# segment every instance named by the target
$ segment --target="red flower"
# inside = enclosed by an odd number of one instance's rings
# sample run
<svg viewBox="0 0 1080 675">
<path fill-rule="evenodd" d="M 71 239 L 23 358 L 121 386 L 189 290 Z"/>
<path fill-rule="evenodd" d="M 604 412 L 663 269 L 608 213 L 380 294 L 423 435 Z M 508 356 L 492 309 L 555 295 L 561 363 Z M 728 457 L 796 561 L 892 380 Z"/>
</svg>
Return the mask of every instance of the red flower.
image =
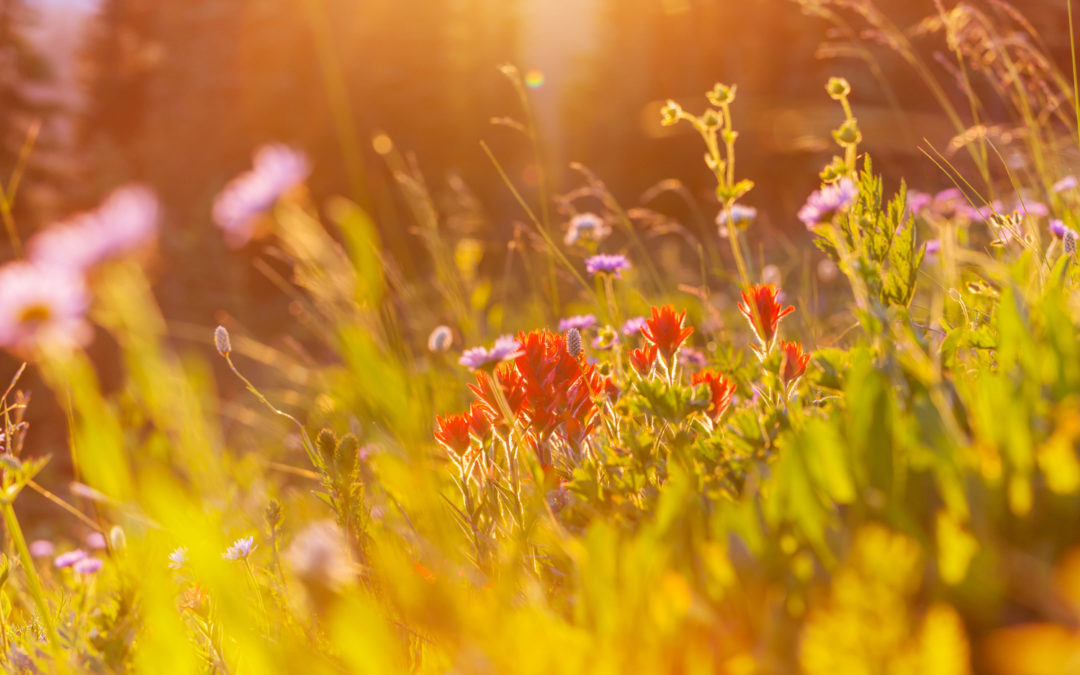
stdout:
<svg viewBox="0 0 1080 675">
<path fill-rule="evenodd" d="M 761 358 L 770 353 L 775 343 L 779 323 L 780 319 L 793 312 L 795 308 L 791 306 L 782 309 L 781 303 L 776 300 L 779 292 L 773 284 L 751 286 L 751 287 L 742 291 L 742 300 L 739 304 L 739 309 L 749 322 L 762 346 L 758 353 Z"/>
<path fill-rule="evenodd" d="M 469 420 L 467 414 L 452 414 L 445 417 L 436 416 L 437 428 L 434 434 L 436 439 L 450 452 L 456 455 L 462 455 L 469 449 L 471 442 L 469 431 Z"/>
<path fill-rule="evenodd" d="M 512 363 L 505 362 L 496 367 L 492 376 L 498 384 L 503 397 L 515 419 L 520 417 L 524 408 L 526 395 L 524 382 Z M 487 414 L 488 419 L 492 420 L 497 428 L 502 432 L 507 431 L 507 423 L 497 397 L 491 385 L 491 380 L 486 372 L 478 370 L 476 374 L 476 385 L 469 385 L 469 389 L 476 395 Z"/>
<path fill-rule="evenodd" d="M 593 399 L 602 389 L 603 384 L 594 367 L 585 364 L 583 355 L 570 356 L 564 336 L 546 331 L 535 331 L 527 334 L 521 332 L 517 338 L 521 349 L 514 363 L 524 385 L 526 398 L 523 410 L 533 432 L 541 439 L 560 427 L 565 437 L 575 443 L 580 443 L 595 425 L 597 409 Z"/>
<path fill-rule="evenodd" d="M 646 346 L 639 348 L 630 350 L 629 355 L 630 364 L 637 373 L 643 377 L 647 377 L 652 370 L 654 366 L 658 351 L 657 346 Z"/>
<path fill-rule="evenodd" d="M 651 344 L 656 347 L 669 365 L 674 365 L 674 357 L 679 348 L 694 330 L 692 326 L 684 326 L 686 311 L 678 315 L 670 304 L 661 308 L 651 307 L 651 318 L 647 319 L 641 330 L 643 336 Z"/>
<path fill-rule="evenodd" d="M 490 437 L 492 430 L 492 416 L 485 403 L 481 401 L 474 401 L 471 405 L 469 411 L 465 413 L 468 420 L 469 428 L 471 435 L 482 442 L 487 441 Z"/>
<path fill-rule="evenodd" d="M 800 342 L 781 342 L 782 360 L 780 370 L 780 375 L 785 391 L 789 391 L 805 373 L 806 367 L 811 357 L 811 353 L 804 353 Z"/>
<path fill-rule="evenodd" d="M 692 381 L 693 385 L 707 384 L 709 388 L 711 397 L 710 405 L 707 412 L 714 419 L 719 419 L 730 405 L 732 395 L 736 389 L 736 385 L 721 373 L 715 370 L 704 370 L 693 374 Z"/>
</svg>

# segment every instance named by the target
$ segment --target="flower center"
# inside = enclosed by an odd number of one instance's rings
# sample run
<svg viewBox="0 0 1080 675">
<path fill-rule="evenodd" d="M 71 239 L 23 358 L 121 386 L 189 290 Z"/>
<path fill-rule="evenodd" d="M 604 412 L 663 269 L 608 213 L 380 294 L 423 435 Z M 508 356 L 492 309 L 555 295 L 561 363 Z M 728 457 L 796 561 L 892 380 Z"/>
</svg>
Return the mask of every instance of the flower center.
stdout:
<svg viewBox="0 0 1080 675">
<path fill-rule="evenodd" d="M 19 316 L 20 323 L 29 324 L 38 324 L 49 320 L 53 316 L 52 308 L 45 304 L 34 304 L 24 307 Z"/>
</svg>

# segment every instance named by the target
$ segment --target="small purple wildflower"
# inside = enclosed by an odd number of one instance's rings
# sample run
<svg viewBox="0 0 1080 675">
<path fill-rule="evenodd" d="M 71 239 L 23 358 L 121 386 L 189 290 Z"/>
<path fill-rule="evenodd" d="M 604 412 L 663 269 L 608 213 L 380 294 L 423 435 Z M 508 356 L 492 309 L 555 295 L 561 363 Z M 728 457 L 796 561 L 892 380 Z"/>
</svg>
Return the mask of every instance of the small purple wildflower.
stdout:
<svg viewBox="0 0 1080 675">
<path fill-rule="evenodd" d="M 181 546 L 173 550 L 168 557 L 168 566 L 170 569 L 177 570 L 181 569 L 188 561 L 188 548 Z"/>
<path fill-rule="evenodd" d="M 104 535 L 99 532 L 92 532 L 85 537 L 85 542 L 88 548 L 100 550 L 101 549 L 105 549 L 107 545 Z"/>
<path fill-rule="evenodd" d="M 734 204 L 731 208 L 731 218 L 733 223 L 737 225 L 751 222 L 757 218 L 758 210 L 754 207 L 738 204 Z M 728 223 L 728 212 L 726 208 L 721 208 L 715 220 L 716 224 L 725 230 Z"/>
<path fill-rule="evenodd" d="M 699 350 L 689 347 L 684 347 L 679 350 L 678 360 L 685 365 L 698 367 L 702 367 L 707 364 L 707 360 L 704 354 Z"/>
<path fill-rule="evenodd" d="M 844 210 L 853 203 L 858 193 L 858 188 L 851 179 L 845 177 L 833 184 L 827 185 L 812 193 L 808 198 L 806 204 L 798 211 L 798 218 L 808 229 L 813 230 L 817 225 L 828 222 L 839 212 Z"/>
<path fill-rule="evenodd" d="M 913 190 L 907 192 L 906 201 L 906 207 L 909 213 L 913 215 L 919 214 L 930 207 L 935 198 L 929 193 Z"/>
<path fill-rule="evenodd" d="M 931 260 L 937 257 L 941 249 L 941 241 L 938 239 L 931 239 L 926 241 L 924 250 L 926 259 Z"/>
<path fill-rule="evenodd" d="M 76 562 L 72 565 L 72 569 L 79 574 L 88 575 L 98 572 L 103 566 L 103 562 L 101 559 L 93 557 L 86 557 Z"/>
<path fill-rule="evenodd" d="M 239 560 L 246 559 L 258 547 L 251 536 L 238 539 L 221 555 L 225 560 Z"/>
<path fill-rule="evenodd" d="M 1059 193 L 1075 189 L 1078 185 L 1078 181 L 1076 177 L 1072 175 L 1068 175 L 1059 180 L 1052 186 L 1052 190 L 1056 193 Z"/>
<path fill-rule="evenodd" d="M 1028 200 L 1023 201 L 1017 200 L 1012 210 L 1013 210 L 1023 215 L 1035 217 L 1045 217 L 1049 215 L 1049 209 L 1044 203 L 1036 201 Z"/>
<path fill-rule="evenodd" d="M 153 242 L 157 235 L 160 212 L 159 200 L 149 188 L 136 184 L 121 186 L 110 193 L 96 210 L 77 214 L 40 232 L 27 242 L 28 258 L 33 262 L 77 272 L 81 272 L 108 260 L 132 253 Z"/>
<path fill-rule="evenodd" d="M 84 317 L 89 305 L 89 296 L 83 279 L 76 273 L 59 268 L 15 261 L 0 268 L 0 347 L 19 352 L 31 351 L 43 346 L 81 346 L 87 343 L 92 335 Z"/>
<path fill-rule="evenodd" d="M 642 316 L 638 316 L 629 319 L 625 321 L 622 327 L 622 333 L 627 336 L 640 335 L 642 327 L 646 326 L 646 318 Z"/>
<path fill-rule="evenodd" d="M 34 540 L 29 545 L 29 551 L 32 557 L 37 558 L 43 558 L 52 556 L 55 550 L 55 545 L 50 540 Z"/>
<path fill-rule="evenodd" d="M 585 315 L 578 315 L 560 319 L 558 326 L 559 332 L 564 332 L 572 328 L 576 329 L 580 331 L 587 330 L 595 326 L 598 322 L 593 314 L 587 314 Z"/>
<path fill-rule="evenodd" d="M 1003 212 L 1003 204 L 999 200 L 995 200 L 989 204 L 976 207 L 964 204 L 956 206 L 957 213 L 974 222 L 985 222 L 992 216 Z"/>
<path fill-rule="evenodd" d="M 518 342 L 511 335 L 503 335 L 496 339 L 491 349 L 487 349 L 482 346 L 474 347 L 464 351 L 458 363 L 473 370 L 516 357 L 520 349 Z"/>
<path fill-rule="evenodd" d="M 1052 235 L 1059 239 L 1064 239 L 1070 232 L 1074 240 L 1077 238 L 1077 233 L 1066 225 L 1061 219 L 1054 219 L 1050 221 L 1049 228 Z"/>
<path fill-rule="evenodd" d="M 621 270 L 626 270 L 631 268 L 631 264 L 625 256 L 617 254 L 597 254 L 586 259 L 586 269 L 589 274 L 594 276 L 599 273 L 613 273 L 616 277 L 621 278 Z"/>
<path fill-rule="evenodd" d="M 81 549 L 76 549 L 57 556 L 54 560 L 54 567 L 61 568 L 69 567 L 82 560 L 87 558 L 87 553 Z"/>
<path fill-rule="evenodd" d="M 311 165 L 305 154 L 282 144 L 271 144 L 259 148 L 254 155 L 253 168 L 230 181 L 217 197 L 213 205 L 213 217 L 216 224 L 224 231 L 226 243 L 233 248 L 239 248 L 248 243 L 254 234 L 259 217 L 270 210 L 282 196 L 305 181 L 311 172 Z"/>
<path fill-rule="evenodd" d="M 587 212 L 572 216 L 564 240 L 567 245 L 571 245 L 582 239 L 587 239 L 593 241 L 599 241 L 607 237 L 611 230 L 601 217 L 593 213 Z"/>
</svg>

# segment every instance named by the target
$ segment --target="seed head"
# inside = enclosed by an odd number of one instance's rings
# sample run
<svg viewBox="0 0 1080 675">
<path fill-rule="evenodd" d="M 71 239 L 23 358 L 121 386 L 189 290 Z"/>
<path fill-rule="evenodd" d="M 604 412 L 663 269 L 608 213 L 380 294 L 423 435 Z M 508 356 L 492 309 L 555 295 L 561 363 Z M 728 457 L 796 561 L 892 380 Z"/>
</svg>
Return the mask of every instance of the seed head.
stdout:
<svg viewBox="0 0 1080 675">
<path fill-rule="evenodd" d="M 565 335 L 567 352 L 573 357 L 576 358 L 581 352 L 582 346 L 580 333 L 577 328 L 572 328 L 566 331 Z"/>
<path fill-rule="evenodd" d="M 428 348 L 430 352 L 437 353 L 444 352 L 450 348 L 453 342 L 453 336 L 450 328 L 444 325 L 440 325 L 431 332 L 428 339 Z"/>
<path fill-rule="evenodd" d="M 219 325 L 215 330 L 214 335 L 214 343 L 217 350 L 221 356 L 226 357 L 230 355 L 231 351 L 231 345 L 230 336 L 227 330 L 224 326 Z"/>
</svg>

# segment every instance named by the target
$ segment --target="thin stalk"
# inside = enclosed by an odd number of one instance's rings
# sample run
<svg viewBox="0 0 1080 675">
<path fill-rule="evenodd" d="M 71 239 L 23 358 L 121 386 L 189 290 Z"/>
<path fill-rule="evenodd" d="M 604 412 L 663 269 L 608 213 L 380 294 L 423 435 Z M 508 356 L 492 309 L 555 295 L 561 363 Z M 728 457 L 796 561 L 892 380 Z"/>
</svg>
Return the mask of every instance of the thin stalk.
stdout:
<svg viewBox="0 0 1080 675">
<path fill-rule="evenodd" d="M 60 638 L 45 598 L 44 590 L 39 577 L 32 557 L 29 551 L 12 503 L 4 500 L 0 505 L 8 532 L 12 539 L 21 564 L 24 570 L 30 592 L 45 629 L 53 659 L 57 669 L 63 672 L 68 672 L 63 660 L 63 653 Z"/>
</svg>

